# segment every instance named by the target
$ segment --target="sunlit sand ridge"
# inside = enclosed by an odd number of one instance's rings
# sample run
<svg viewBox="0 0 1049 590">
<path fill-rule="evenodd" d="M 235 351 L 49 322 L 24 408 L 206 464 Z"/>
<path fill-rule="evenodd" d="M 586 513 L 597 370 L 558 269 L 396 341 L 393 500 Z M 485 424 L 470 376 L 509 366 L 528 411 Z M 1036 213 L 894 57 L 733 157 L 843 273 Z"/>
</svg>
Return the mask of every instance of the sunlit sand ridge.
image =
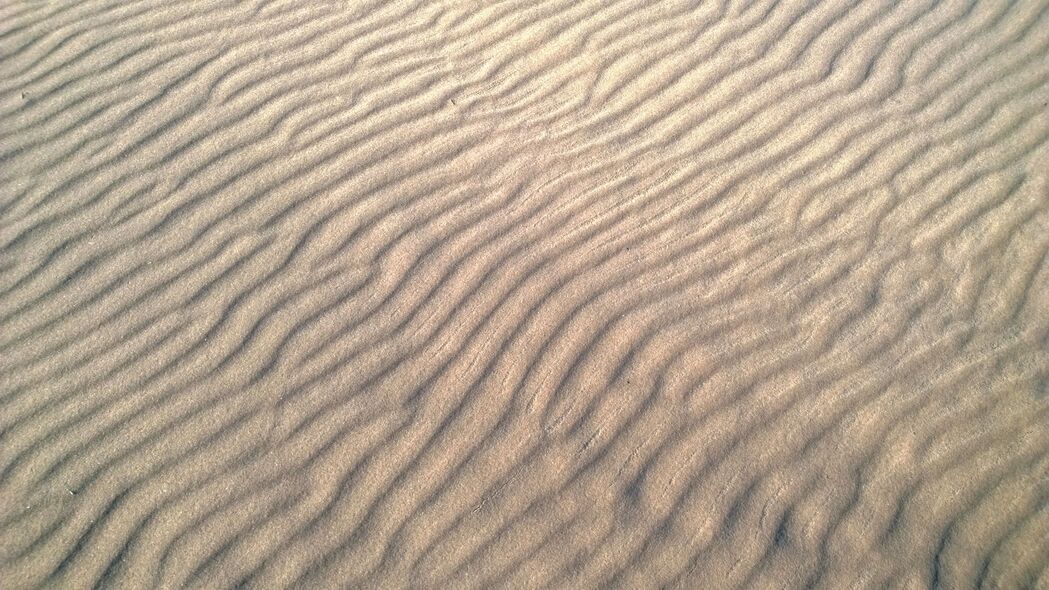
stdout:
<svg viewBox="0 0 1049 590">
<path fill-rule="evenodd" d="M 0 585 L 4 588 L 563 587 L 1049 588 L 1049 0 L 921 0 L 253 2 L 118 0 L 19 1 L 0 3 Z"/>
</svg>

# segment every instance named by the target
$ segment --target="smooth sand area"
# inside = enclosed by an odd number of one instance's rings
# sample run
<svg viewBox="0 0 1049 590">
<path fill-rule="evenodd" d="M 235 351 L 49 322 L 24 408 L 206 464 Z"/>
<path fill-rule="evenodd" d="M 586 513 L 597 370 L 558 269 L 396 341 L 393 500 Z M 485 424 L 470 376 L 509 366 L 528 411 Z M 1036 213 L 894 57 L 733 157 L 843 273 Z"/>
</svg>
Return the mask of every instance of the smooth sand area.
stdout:
<svg viewBox="0 0 1049 590">
<path fill-rule="evenodd" d="M 1049 0 L 247 0 L 0 0 L 0 588 L 287 588 L 1049 588 Z"/>
</svg>

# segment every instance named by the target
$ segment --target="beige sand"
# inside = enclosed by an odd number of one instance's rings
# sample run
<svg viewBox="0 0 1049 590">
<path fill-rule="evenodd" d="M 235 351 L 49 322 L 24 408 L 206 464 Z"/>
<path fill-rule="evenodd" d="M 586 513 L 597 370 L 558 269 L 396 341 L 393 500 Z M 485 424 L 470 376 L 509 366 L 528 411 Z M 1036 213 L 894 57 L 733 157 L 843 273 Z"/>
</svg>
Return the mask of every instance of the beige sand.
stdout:
<svg viewBox="0 0 1049 590">
<path fill-rule="evenodd" d="M 1049 0 L 550 0 L 326 1 L 9 0 L 0 4 L 0 588 L 262 588 L 656 588 L 1049 588 Z"/>
</svg>

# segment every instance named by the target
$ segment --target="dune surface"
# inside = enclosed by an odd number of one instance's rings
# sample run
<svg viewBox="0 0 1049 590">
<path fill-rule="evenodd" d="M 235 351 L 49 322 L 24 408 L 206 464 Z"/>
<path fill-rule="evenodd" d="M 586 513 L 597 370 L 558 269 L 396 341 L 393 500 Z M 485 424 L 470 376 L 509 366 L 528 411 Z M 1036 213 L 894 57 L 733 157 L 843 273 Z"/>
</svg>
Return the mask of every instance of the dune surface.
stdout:
<svg viewBox="0 0 1049 590">
<path fill-rule="evenodd" d="M 1049 588 L 1049 0 L 668 0 L 316 1 L 17 0 L 0 3 L 0 585 L 4 588 L 658 588 Z"/>
</svg>

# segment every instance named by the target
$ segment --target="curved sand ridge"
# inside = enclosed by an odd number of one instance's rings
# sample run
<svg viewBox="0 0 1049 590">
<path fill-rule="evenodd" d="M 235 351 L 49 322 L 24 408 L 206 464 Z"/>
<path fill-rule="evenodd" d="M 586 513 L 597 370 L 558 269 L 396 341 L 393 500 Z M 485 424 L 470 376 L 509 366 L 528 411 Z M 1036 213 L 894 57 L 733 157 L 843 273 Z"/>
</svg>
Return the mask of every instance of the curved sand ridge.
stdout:
<svg viewBox="0 0 1049 590">
<path fill-rule="evenodd" d="M 0 576 L 8 588 L 37 587 L 533 587 L 1049 587 L 1049 220 L 1049 1 L 815 1 L 185 2 L 6 2 L 0 9 Z"/>
</svg>

